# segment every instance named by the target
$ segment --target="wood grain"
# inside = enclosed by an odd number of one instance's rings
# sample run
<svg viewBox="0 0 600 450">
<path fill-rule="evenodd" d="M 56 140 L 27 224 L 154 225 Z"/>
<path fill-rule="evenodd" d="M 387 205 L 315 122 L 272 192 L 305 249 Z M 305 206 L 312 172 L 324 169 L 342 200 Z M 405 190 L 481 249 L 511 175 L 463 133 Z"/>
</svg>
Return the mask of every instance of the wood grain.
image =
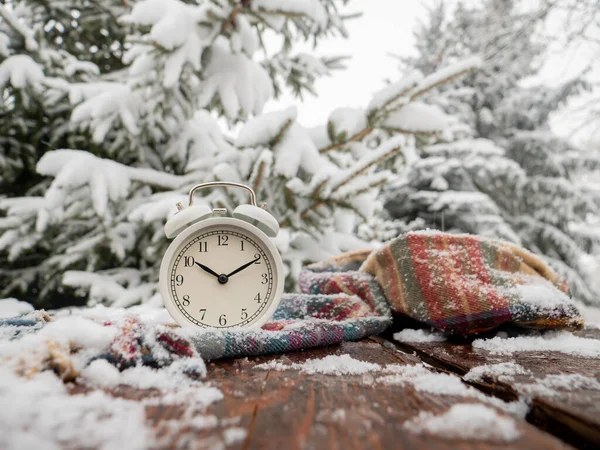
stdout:
<svg viewBox="0 0 600 450">
<path fill-rule="evenodd" d="M 516 362 L 531 373 L 527 375 L 514 375 L 512 380 L 502 380 L 486 377 L 481 381 L 474 381 L 470 383 L 483 391 L 507 400 L 513 400 L 519 396 L 519 392 L 532 396 L 531 410 L 526 420 L 541 428 L 580 448 L 600 448 L 600 390 L 582 387 L 577 389 L 557 389 L 547 390 L 536 388 L 541 380 L 550 375 L 577 374 L 593 378 L 600 381 L 600 359 L 579 357 L 557 352 L 521 352 L 508 355 L 493 355 L 483 350 L 475 349 L 468 343 L 437 342 L 433 343 L 396 343 L 397 347 L 407 352 L 414 352 L 424 361 L 435 367 L 455 373 L 462 376 L 477 366 L 507 362 Z M 582 337 L 600 339 L 600 329 L 590 329 L 577 333 Z"/>
<path fill-rule="evenodd" d="M 277 361 L 287 365 L 325 356 L 347 354 L 356 359 L 383 365 L 420 363 L 415 356 L 401 352 L 391 344 L 381 338 L 372 338 L 362 341 L 327 348 L 276 356 L 213 362 L 208 365 L 208 382 L 223 391 L 224 399 L 213 404 L 205 411 L 198 411 L 198 415 L 215 415 L 219 420 L 218 426 L 198 430 L 188 425 L 194 414 L 184 405 L 147 407 L 147 418 L 160 437 L 156 448 L 169 449 L 224 448 L 224 432 L 229 427 L 234 426 L 246 430 L 245 438 L 234 443 L 227 448 L 250 449 L 384 449 L 390 448 L 399 449 L 427 448 L 438 449 L 482 449 L 507 448 L 507 443 L 497 443 L 473 440 L 449 440 L 430 435 L 413 434 L 402 427 L 404 422 L 424 411 L 442 413 L 456 403 L 479 403 L 476 399 L 431 394 L 417 391 L 409 385 L 404 386 L 373 383 L 373 374 L 342 376 L 318 374 L 309 375 L 298 370 L 279 371 L 257 369 L 256 365 L 270 361 Z M 529 448 L 560 449 L 569 447 L 549 434 L 540 431 L 524 420 L 516 419 L 521 438 L 508 444 L 509 448 Z M 155 391 L 142 391 L 122 386 L 110 394 L 134 400 L 159 394 Z M 74 387 L 74 391 L 81 391 L 84 387 Z"/>
</svg>

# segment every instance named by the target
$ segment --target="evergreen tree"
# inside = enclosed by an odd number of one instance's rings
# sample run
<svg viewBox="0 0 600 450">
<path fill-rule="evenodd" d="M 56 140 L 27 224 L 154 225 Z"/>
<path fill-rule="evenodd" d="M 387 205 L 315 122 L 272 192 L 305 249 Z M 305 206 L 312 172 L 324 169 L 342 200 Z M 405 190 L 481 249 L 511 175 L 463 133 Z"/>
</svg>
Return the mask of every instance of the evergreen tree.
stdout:
<svg viewBox="0 0 600 450">
<path fill-rule="evenodd" d="M 403 62 L 427 74 L 438 70 L 441 64 L 473 54 L 482 55 L 483 64 L 480 70 L 441 88 L 441 93 L 429 100 L 451 114 L 456 114 L 465 126 L 456 128 L 453 135 L 424 148 L 420 158 L 401 172 L 400 179 L 386 191 L 386 207 L 391 215 L 405 226 L 422 226 L 487 235 L 510 240 L 546 257 L 549 263 L 569 281 L 574 296 L 588 303 L 598 302 L 600 286 L 594 284 L 595 273 L 599 267 L 600 235 L 598 231 L 599 200 L 578 185 L 576 165 L 588 166 L 596 164 L 568 143 L 553 135 L 548 124 L 549 115 L 571 96 L 585 88 L 585 83 L 576 79 L 557 87 L 528 86 L 523 82 L 537 73 L 547 48 L 546 42 L 538 32 L 549 9 L 527 10 L 523 4 L 509 0 L 489 0 L 475 8 L 460 4 L 450 16 L 442 4 L 431 11 L 428 21 L 416 30 L 418 57 Z"/>
<path fill-rule="evenodd" d="M 448 123 L 440 109 L 418 101 L 432 88 L 475 67 L 472 59 L 426 77 L 408 77 L 378 92 L 366 110 L 342 108 L 333 112 L 325 126 L 307 130 L 296 121 L 296 108 L 260 115 L 265 102 L 286 86 L 298 94 L 314 91 L 313 80 L 340 65 L 340 59 L 293 53 L 293 44 L 300 39 L 318 40 L 333 32 L 345 33 L 339 2 L 331 0 L 220 0 L 185 2 L 178 0 L 143 0 L 128 6 L 119 0 L 62 1 L 60 14 L 44 1 L 31 0 L 0 7 L 3 52 L 0 61 L 0 82 L 5 106 L 14 119 L 2 132 L 23 147 L 3 155 L 15 176 L 30 180 L 34 168 L 37 176 L 31 186 L 10 181 L 0 208 L 6 215 L 0 218 L 0 295 L 14 295 L 46 307 L 73 302 L 73 291 L 84 300 L 126 306 L 145 301 L 160 302 L 156 285 L 159 264 L 168 244 L 162 229 L 166 218 L 194 184 L 212 180 L 235 181 L 250 184 L 283 226 L 277 242 L 287 266 L 290 286 L 302 264 L 366 244 L 354 236 L 356 223 L 372 215 L 379 187 L 390 179 L 392 169 L 414 154 L 419 132 L 441 132 Z M 230 208 L 248 200 L 234 191 L 215 190 L 199 201 Z M 262 46 L 264 33 L 276 34 L 283 44 L 280 52 L 269 56 Z M 236 136 L 222 129 L 215 119 L 220 116 L 230 123 L 244 122 Z M 21 166 L 14 162 L 24 158 L 25 146 L 33 152 Z"/>
</svg>

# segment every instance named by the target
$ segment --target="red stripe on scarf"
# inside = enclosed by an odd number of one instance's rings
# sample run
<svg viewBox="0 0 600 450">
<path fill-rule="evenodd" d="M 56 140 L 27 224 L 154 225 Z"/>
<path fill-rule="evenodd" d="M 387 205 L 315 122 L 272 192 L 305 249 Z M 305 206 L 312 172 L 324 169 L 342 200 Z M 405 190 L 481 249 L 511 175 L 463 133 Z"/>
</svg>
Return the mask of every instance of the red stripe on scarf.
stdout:
<svg viewBox="0 0 600 450">
<path fill-rule="evenodd" d="M 412 261 L 416 278 L 427 306 L 431 319 L 436 322 L 446 318 L 442 306 L 443 301 L 438 294 L 438 290 L 432 278 L 432 273 L 430 268 L 426 242 L 427 236 L 420 234 L 408 234 L 408 240 Z"/>
</svg>

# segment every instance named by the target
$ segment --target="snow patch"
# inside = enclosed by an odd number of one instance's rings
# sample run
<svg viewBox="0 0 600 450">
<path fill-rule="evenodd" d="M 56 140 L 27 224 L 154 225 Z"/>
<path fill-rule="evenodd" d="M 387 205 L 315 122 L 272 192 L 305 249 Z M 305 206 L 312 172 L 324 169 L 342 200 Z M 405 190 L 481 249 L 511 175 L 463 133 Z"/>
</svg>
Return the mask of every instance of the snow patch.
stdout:
<svg viewBox="0 0 600 450">
<path fill-rule="evenodd" d="M 422 412 L 415 418 L 404 423 L 404 428 L 411 432 L 419 434 L 430 434 L 448 439 L 474 440 L 500 442 L 510 442 L 519 438 L 520 434 L 513 419 L 499 414 L 495 410 L 484 405 L 476 404 L 458 404 L 452 406 L 448 411 L 440 415 L 435 415 L 429 412 Z"/>
<path fill-rule="evenodd" d="M 273 361 L 255 366 L 256 369 L 281 371 L 292 370 L 299 370 L 308 374 L 313 374 L 317 373 L 331 375 L 358 375 L 378 371 L 382 368 L 379 364 L 362 361 L 353 358 L 347 354 L 341 355 L 329 355 L 321 359 L 310 359 L 302 363 L 297 363 L 285 364 L 277 361 Z"/>
<path fill-rule="evenodd" d="M 45 77 L 41 66 L 27 55 L 12 55 L 0 63 L 0 87 L 5 87 L 9 82 L 14 88 L 21 89 L 29 85 L 33 85 L 42 82 Z"/>
<path fill-rule="evenodd" d="M 32 305 L 26 302 L 18 300 L 14 298 L 7 298 L 5 299 L 0 299 L 0 319 L 5 318 L 11 318 L 20 316 L 35 311 Z"/>
<path fill-rule="evenodd" d="M 448 118 L 444 112 L 438 107 L 434 105 L 430 105 L 420 102 L 412 102 L 405 105 L 399 109 L 391 112 L 383 122 L 383 126 L 397 130 L 406 132 L 423 133 L 435 133 L 440 132 L 445 129 L 448 123 Z"/>
<path fill-rule="evenodd" d="M 502 363 L 478 366 L 473 368 L 462 377 L 466 381 L 484 381 L 484 377 L 486 377 L 503 382 L 514 380 L 514 375 L 529 375 L 532 373 L 520 365 L 513 362 L 506 362 Z"/>
<path fill-rule="evenodd" d="M 148 449 L 153 438 L 151 428 L 146 426 L 144 405 L 138 402 L 111 397 L 100 391 L 79 395 L 69 395 L 62 381 L 53 372 L 41 372 L 29 378 L 19 377 L 2 367 L 0 371 L 0 405 L 10 405 L 10 408 L 0 408 L 0 448 L 42 448 L 46 449 L 71 448 L 87 448 L 108 449 L 121 448 L 124 441 L 129 449 Z"/>
<path fill-rule="evenodd" d="M 405 329 L 401 331 L 394 334 L 393 338 L 398 341 L 407 343 L 412 342 L 424 343 L 425 342 L 442 342 L 447 340 L 444 335 L 438 332 L 420 329 Z"/>
<path fill-rule="evenodd" d="M 462 382 L 459 377 L 449 374 L 432 372 L 422 365 L 416 365 L 412 366 L 404 365 L 388 365 L 383 370 L 384 376 L 377 378 L 376 382 L 390 386 L 399 385 L 403 386 L 410 385 L 417 391 L 430 393 L 436 395 L 441 395 L 466 398 L 473 398 L 490 405 L 516 417 L 524 418 L 528 410 L 528 407 L 525 401 L 521 400 L 509 403 L 503 401 L 497 398 L 488 396 L 476 389 Z"/>
<path fill-rule="evenodd" d="M 282 110 L 263 114 L 247 121 L 240 131 L 235 143 L 237 147 L 251 147 L 259 145 L 268 145 L 275 137 L 279 135 L 286 124 L 295 121 L 297 116 L 297 108 L 293 106 Z"/>
<path fill-rule="evenodd" d="M 517 384 L 517 388 L 518 392 L 527 396 L 535 395 L 545 397 L 554 397 L 558 395 L 562 392 L 589 390 L 600 391 L 600 382 L 595 378 L 578 374 L 554 374 L 552 375 L 546 375 L 543 379 L 539 380 L 532 384 Z"/>
<path fill-rule="evenodd" d="M 245 429 L 238 427 L 227 428 L 223 433 L 224 441 L 227 446 L 232 445 L 245 439 L 247 432 Z"/>
<path fill-rule="evenodd" d="M 532 351 L 538 352 L 545 351 L 553 351 L 581 357 L 596 358 L 600 357 L 600 341 L 595 339 L 589 339 L 576 336 L 569 332 L 565 331 L 554 331 L 550 332 L 526 336 L 521 336 L 506 338 L 496 337 L 489 339 L 478 339 L 472 342 L 473 348 L 485 350 L 493 354 L 502 354 L 506 355 L 519 352 Z"/>
<path fill-rule="evenodd" d="M 269 12 L 280 13 L 290 13 L 301 14 L 313 20 L 321 28 L 325 27 L 327 23 L 327 14 L 322 4 L 317 0 L 253 0 L 250 4 L 253 9 L 261 9 Z"/>
</svg>

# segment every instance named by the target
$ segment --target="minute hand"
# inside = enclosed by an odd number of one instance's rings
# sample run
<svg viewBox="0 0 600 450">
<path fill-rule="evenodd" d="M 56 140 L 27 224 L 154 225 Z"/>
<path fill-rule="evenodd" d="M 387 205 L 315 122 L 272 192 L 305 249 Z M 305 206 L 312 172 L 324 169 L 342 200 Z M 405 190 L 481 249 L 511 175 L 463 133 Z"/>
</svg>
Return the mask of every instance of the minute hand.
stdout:
<svg viewBox="0 0 600 450">
<path fill-rule="evenodd" d="M 251 261 L 239 267 L 227 275 L 227 277 L 230 277 L 235 274 L 245 269 L 260 259 L 260 256 L 258 256 L 258 257 Z"/>
</svg>

